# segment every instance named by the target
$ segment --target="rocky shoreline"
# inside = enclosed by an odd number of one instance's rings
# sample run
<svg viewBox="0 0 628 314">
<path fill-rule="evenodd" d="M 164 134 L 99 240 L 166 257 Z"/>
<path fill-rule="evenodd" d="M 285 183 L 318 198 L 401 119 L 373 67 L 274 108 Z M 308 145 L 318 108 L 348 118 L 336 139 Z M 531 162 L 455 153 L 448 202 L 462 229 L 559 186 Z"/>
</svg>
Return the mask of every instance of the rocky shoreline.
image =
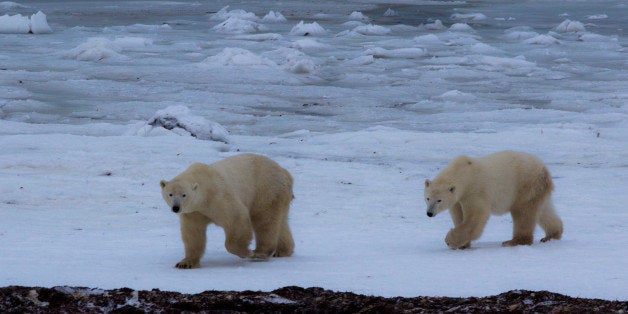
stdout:
<svg viewBox="0 0 628 314">
<path fill-rule="evenodd" d="M 8 286 L 0 289 L 0 313 L 178 313 L 182 312 L 255 313 L 279 312 L 284 313 L 474 313 L 502 312 L 523 313 L 628 313 L 628 302 L 593 299 L 576 298 L 546 291 L 537 291 L 515 290 L 493 296 L 461 298 L 441 297 L 397 297 L 389 298 L 361 295 L 348 292 L 337 292 L 320 288 L 285 287 L 269 292 L 241 291 L 207 291 L 197 294 L 187 294 L 157 290 L 141 291 L 126 288 L 107 290 L 93 288 L 61 286 L 49 288 L 36 287 Z"/>
</svg>

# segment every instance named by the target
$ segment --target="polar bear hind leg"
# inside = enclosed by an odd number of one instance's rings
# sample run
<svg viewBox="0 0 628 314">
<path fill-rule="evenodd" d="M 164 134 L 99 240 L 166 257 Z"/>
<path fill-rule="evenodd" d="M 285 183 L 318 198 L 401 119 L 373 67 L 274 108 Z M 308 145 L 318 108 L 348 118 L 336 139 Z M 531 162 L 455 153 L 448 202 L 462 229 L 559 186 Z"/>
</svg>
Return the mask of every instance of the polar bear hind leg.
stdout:
<svg viewBox="0 0 628 314">
<path fill-rule="evenodd" d="M 554 206 L 550 198 L 544 204 L 542 208 L 540 213 L 538 222 L 539 224 L 545 232 L 546 236 L 540 240 L 542 242 L 546 242 L 552 239 L 560 240 L 562 236 L 563 230 L 563 223 L 556 213 Z"/>
<path fill-rule="evenodd" d="M 279 240 L 275 254 L 276 257 L 288 257 L 292 255 L 294 251 L 294 246 L 295 246 L 290 227 L 289 228 L 288 222 L 288 218 L 286 214 L 286 216 L 281 224 L 281 229 L 279 237 Z"/>
</svg>

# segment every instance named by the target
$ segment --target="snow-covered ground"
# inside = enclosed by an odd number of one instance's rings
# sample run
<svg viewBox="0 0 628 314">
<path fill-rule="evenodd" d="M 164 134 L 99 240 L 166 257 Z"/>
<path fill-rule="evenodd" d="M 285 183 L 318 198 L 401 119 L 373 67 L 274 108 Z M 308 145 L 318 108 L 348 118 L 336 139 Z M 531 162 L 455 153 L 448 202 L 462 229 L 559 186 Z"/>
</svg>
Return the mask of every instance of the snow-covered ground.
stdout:
<svg viewBox="0 0 628 314">
<path fill-rule="evenodd" d="M 628 300 L 628 121 L 628 4 L 623 0 L 425 1 L 297 1 L 106 1 L 36 1 L 0 2 L 0 185 L 0 285 L 74 285 L 105 288 L 161 289 L 194 292 L 209 290 L 271 290 L 285 285 L 311 286 L 385 296 L 482 296 L 514 289 L 548 290 L 575 296 Z M 161 199 L 158 182 L 175 176 L 193 162 L 212 162 L 241 152 L 256 152 L 275 159 L 295 176 L 295 195 L 290 218 L 296 242 L 295 256 L 257 264 L 226 253 L 222 229 L 210 227 L 208 247 L 200 269 L 179 271 L 172 266 L 184 256 L 177 219 Z M 506 149 L 528 151 L 545 160 L 553 174 L 556 187 L 553 199 L 566 227 L 563 240 L 525 247 L 503 248 L 499 244 L 510 237 L 513 228 L 509 216 L 492 217 L 484 233 L 469 251 L 448 250 L 443 240 L 452 224 L 447 214 L 428 219 L 422 199 L 424 179 L 433 177 L 457 154 L 479 156 Z M 182 128 L 167 130 L 154 121 L 178 113 Z"/>
</svg>

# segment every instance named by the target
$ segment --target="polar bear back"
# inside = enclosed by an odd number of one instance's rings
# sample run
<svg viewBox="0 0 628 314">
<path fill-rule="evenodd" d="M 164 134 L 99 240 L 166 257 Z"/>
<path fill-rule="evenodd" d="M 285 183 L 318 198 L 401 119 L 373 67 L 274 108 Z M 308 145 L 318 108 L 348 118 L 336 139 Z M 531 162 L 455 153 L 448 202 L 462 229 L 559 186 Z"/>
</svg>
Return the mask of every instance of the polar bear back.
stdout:
<svg viewBox="0 0 628 314">
<path fill-rule="evenodd" d="M 249 208 L 255 208 L 254 204 L 263 201 L 263 198 L 268 196 L 286 193 L 292 193 L 292 189 L 293 179 L 289 173 L 275 162 L 270 159 L 260 155 L 250 154 L 243 154 L 231 157 L 209 165 L 215 171 L 219 174 L 222 179 L 224 184 L 239 200 L 244 205 Z"/>
<path fill-rule="evenodd" d="M 463 186 L 472 187 L 468 194 L 477 193 L 485 193 L 490 199 L 491 212 L 498 215 L 507 213 L 515 202 L 525 197 L 525 193 L 535 194 L 535 187 L 549 174 L 543 162 L 535 156 L 524 152 L 505 151 L 478 158 L 460 157 L 453 162 L 451 166 L 458 172 L 464 172 L 459 169 L 470 168 L 463 171 L 472 173 L 462 174 L 459 177 Z"/>
</svg>

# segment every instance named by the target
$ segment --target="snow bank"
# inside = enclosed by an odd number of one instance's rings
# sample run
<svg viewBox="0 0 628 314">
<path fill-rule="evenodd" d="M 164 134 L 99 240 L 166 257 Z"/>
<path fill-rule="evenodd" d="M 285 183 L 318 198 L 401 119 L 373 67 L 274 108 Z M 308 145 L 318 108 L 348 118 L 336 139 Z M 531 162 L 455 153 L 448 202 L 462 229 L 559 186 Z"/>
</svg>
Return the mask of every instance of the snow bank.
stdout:
<svg viewBox="0 0 628 314">
<path fill-rule="evenodd" d="M 451 25 L 449 29 L 450 31 L 457 32 L 473 32 L 474 30 L 472 27 L 465 23 L 454 23 L 456 24 Z"/>
<path fill-rule="evenodd" d="M 46 16 L 43 12 L 39 11 L 37 13 L 32 15 L 30 18 L 19 14 L 11 16 L 7 15 L 0 16 L 0 33 L 7 33 L 24 34 L 28 33 L 37 34 L 41 34 L 52 33 L 52 30 L 48 24 Z"/>
<path fill-rule="evenodd" d="M 566 19 L 555 28 L 556 32 L 567 33 L 571 33 L 582 32 L 586 31 L 585 27 L 584 26 L 581 22 L 576 21 L 572 21 L 568 19 Z"/>
<path fill-rule="evenodd" d="M 470 13 L 464 14 L 460 13 L 456 13 L 451 15 L 451 19 L 456 20 L 466 20 L 477 21 L 486 20 L 487 16 L 481 13 Z"/>
<path fill-rule="evenodd" d="M 419 27 L 420 30 L 427 30 L 429 31 L 442 30 L 446 28 L 440 20 L 435 20 L 433 23 L 421 24 Z"/>
<path fill-rule="evenodd" d="M 539 36 L 539 33 L 532 31 L 528 28 L 514 27 L 516 28 L 509 29 L 505 31 L 505 39 L 509 41 L 520 41 L 525 40 Z"/>
<path fill-rule="evenodd" d="M 115 26 L 105 27 L 102 32 L 109 33 L 118 33 L 122 32 L 137 33 L 153 33 L 164 30 L 169 30 L 173 28 L 168 24 L 150 25 L 137 23 L 137 24 L 121 26 Z"/>
<path fill-rule="evenodd" d="M 367 56 L 362 56 L 352 59 L 348 60 L 344 62 L 346 65 L 353 66 L 358 66 L 372 64 L 374 61 L 374 56 L 372 55 L 365 55 Z"/>
<path fill-rule="evenodd" d="M 379 47 L 375 48 L 367 49 L 366 54 L 371 55 L 376 58 L 401 58 L 410 59 L 423 57 L 427 54 L 425 49 L 419 48 L 409 48 L 387 49 Z"/>
<path fill-rule="evenodd" d="M 19 9 L 28 8 L 30 7 L 14 2 L 8 1 L 2 1 L 4 2 L 0 2 L 0 10 L 7 10 L 21 8 Z"/>
<path fill-rule="evenodd" d="M 587 19 L 592 20 L 608 19 L 608 15 L 606 14 L 594 14 L 596 15 L 591 15 L 587 16 Z"/>
<path fill-rule="evenodd" d="M 316 22 L 310 23 L 305 23 L 301 20 L 297 25 L 292 28 L 290 32 L 290 35 L 304 36 L 315 35 L 324 35 L 327 31 Z"/>
<path fill-rule="evenodd" d="M 262 21 L 272 23 L 277 23 L 286 22 L 287 20 L 280 12 L 276 12 L 271 10 L 269 13 L 262 18 Z"/>
<path fill-rule="evenodd" d="M 476 96 L 456 90 L 453 90 L 446 92 L 435 98 L 445 101 L 462 103 L 472 101 L 476 99 Z"/>
<path fill-rule="evenodd" d="M 359 21 L 366 23 L 370 22 L 370 18 L 362 13 L 358 11 L 353 11 L 349 16 L 349 18 L 350 20 Z"/>
<path fill-rule="evenodd" d="M 152 40 L 147 38 L 139 37 L 123 37 L 112 40 L 101 37 L 93 37 L 88 39 L 85 43 L 81 44 L 75 48 L 65 53 L 64 57 L 68 59 L 75 59 L 81 61 L 99 61 L 108 59 L 111 60 L 128 60 L 129 58 L 121 54 L 122 51 L 140 49 L 152 45 Z"/>
<path fill-rule="evenodd" d="M 305 38 L 303 39 L 297 40 L 292 43 L 291 46 L 293 48 L 310 51 L 318 51 L 326 49 L 330 49 L 334 48 L 329 45 L 321 43 L 313 39 L 309 38 Z"/>
<path fill-rule="evenodd" d="M 504 72 L 509 73 L 515 75 L 526 75 L 532 72 L 537 68 L 535 63 L 525 60 L 524 56 L 520 56 L 513 58 L 500 57 L 490 56 L 480 56 L 477 61 L 478 63 L 483 65 L 487 67 L 487 70 L 494 71 Z"/>
<path fill-rule="evenodd" d="M 525 40 L 523 42 L 527 44 L 547 45 L 558 44 L 559 40 L 551 36 L 542 34 Z"/>
<path fill-rule="evenodd" d="M 258 34 L 246 34 L 234 36 L 235 39 L 253 41 L 261 42 L 266 41 L 275 41 L 280 40 L 284 37 L 282 35 L 275 33 L 262 33 Z"/>
<path fill-rule="evenodd" d="M 201 62 L 201 65 L 207 67 L 228 67 L 232 66 L 267 67 L 277 67 L 276 63 L 270 60 L 255 54 L 248 50 L 240 48 L 225 48 L 218 54 L 207 58 Z"/>
<path fill-rule="evenodd" d="M 503 53 L 503 51 L 492 46 L 487 44 L 481 43 L 475 43 L 477 44 L 473 44 L 470 48 L 470 51 L 477 54 L 482 54 L 486 55 L 493 54 L 498 54 Z"/>
<path fill-rule="evenodd" d="M 389 8 L 384 12 L 383 16 L 388 17 L 392 17 L 400 15 L 394 10 L 390 8 Z"/>
<path fill-rule="evenodd" d="M 210 15 L 210 20 L 215 21 L 225 21 L 231 18 L 235 18 L 243 20 L 258 21 L 259 19 L 254 13 L 239 9 L 228 11 L 229 6 L 226 6 L 214 14 Z"/>
<path fill-rule="evenodd" d="M 227 33 L 241 34 L 248 33 L 252 33 L 268 29 L 263 25 L 254 21 L 233 16 L 228 18 L 224 21 L 218 24 L 211 29 L 218 32 Z"/>
<path fill-rule="evenodd" d="M 442 44 L 443 42 L 436 35 L 432 34 L 426 34 L 428 35 L 423 35 L 415 37 L 414 40 L 416 42 L 423 45 L 429 45 Z"/>
<path fill-rule="evenodd" d="M 147 124 L 154 127 L 162 127 L 168 130 L 184 130 L 192 136 L 202 140 L 209 140 L 229 143 L 228 131 L 224 127 L 217 123 L 209 121 L 202 117 L 192 115 L 188 107 L 181 105 L 174 106 L 170 106 L 157 112 L 152 118 L 148 120 Z"/>
<path fill-rule="evenodd" d="M 368 24 L 370 25 L 365 25 L 356 27 L 353 31 L 363 35 L 385 35 L 390 33 L 391 31 L 389 28 L 377 25 Z"/>
</svg>

